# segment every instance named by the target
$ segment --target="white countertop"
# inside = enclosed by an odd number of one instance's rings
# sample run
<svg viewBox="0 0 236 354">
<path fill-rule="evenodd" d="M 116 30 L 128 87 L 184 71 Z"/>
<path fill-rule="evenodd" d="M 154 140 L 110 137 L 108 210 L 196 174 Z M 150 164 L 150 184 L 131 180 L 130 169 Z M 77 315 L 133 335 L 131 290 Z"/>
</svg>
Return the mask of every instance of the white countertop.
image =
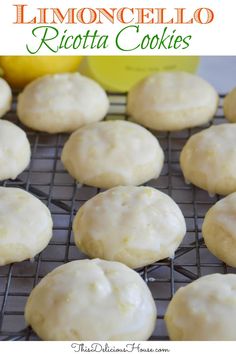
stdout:
<svg viewBox="0 0 236 354">
<path fill-rule="evenodd" d="M 212 84 L 216 89 L 220 93 L 226 93 L 233 89 L 236 85 L 236 56 L 213 56 L 209 57 L 204 55 L 201 59 L 200 65 L 198 70 L 198 74 L 204 78 Z"/>
</svg>

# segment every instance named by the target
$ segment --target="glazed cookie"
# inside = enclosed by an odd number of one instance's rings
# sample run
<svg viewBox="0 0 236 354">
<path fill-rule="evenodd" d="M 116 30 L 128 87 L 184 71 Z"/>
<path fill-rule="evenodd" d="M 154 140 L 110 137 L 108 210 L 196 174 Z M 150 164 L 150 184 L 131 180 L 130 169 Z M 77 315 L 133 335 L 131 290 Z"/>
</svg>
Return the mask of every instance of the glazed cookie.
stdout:
<svg viewBox="0 0 236 354">
<path fill-rule="evenodd" d="M 205 217 L 202 229 L 203 237 L 206 245 L 211 252 L 218 258 L 223 261 L 227 264 L 233 267 L 236 267 L 236 193 L 234 193 L 217 202 L 214 206 L 210 208 Z"/>
<path fill-rule="evenodd" d="M 236 122 L 236 88 L 233 90 L 225 97 L 223 105 L 225 117 L 231 122 Z"/>
<path fill-rule="evenodd" d="M 0 78 L 0 118 L 8 111 L 9 111 L 11 106 L 12 100 L 12 94 L 11 89 L 7 82 L 4 79 Z"/>
<path fill-rule="evenodd" d="M 81 183 L 102 188 L 110 188 L 119 185 L 139 185 L 153 178 L 157 178 L 161 171 L 163 165 L 164 155 L 162 150 L 156 138 L 148 131 L 144 128 L 136 124 L 125 121 L 118 120 L 116 121 L 108 121 L 95 123 L 85 126 L 74 132 L 64 146 L 62 153 L 62 161 L 65 167 L 74 178 Z"/>
<path fill-rule="evenodd" d="M 27 302 L 25 310 L 25 320 L 43 340 L 68 340 L 89 341 L 100 340 L 104 341 L 115 340 L 147 340 L 153 332 L 156 321 L 156 309 L 154 301 L 146 284 L 138 274 L 121 263 L 104 261 L 97 259 L 92 260 L 81 260 L 70 262 L 55 269 L 44 278 L 33 290 Z"/>
<path fill-rule="evenodd" d="M 0 187 L 0 265 L 4 265 L 32 258 L 40 252 L 47 246 L 52 235 L 52 219 L 48 208 L 38 199 L 26 191 L 16 188 L 12 188 Z"/>
<path fill-rule="evenodd" d="M 167 257 L 172 257 L 183 238 L 186 232 L 185 221 L 181 211 L 175 202 L 167 195 L 153 188 L 147 187 L 122 186 L 111 189 L 97 195 L 85 203 L 79 210 L 74 220 L 73 227 L 74 235 L 76 244 L 81 250 L 92 258 L 101 258 L 113 261 L 119 261 L 127 265 L 132 268 L 142 267 Z"/>
<path fill-rule="evenodd" d="M 167 309 L 165 320 L 168 332 L 171 340 L 180 341 L 186 341 L 190 340 L 197 341 L 229 341 L 227 340 L 236 341 L 236 333 L 235 329 L 236 325 L 236 274 L 212 274 L 205 276 L 178 290 L 171 301 Z"/>
<path fill-rule="evenodd" d="M 156 73 L 145 79 L 133 87 L 128 94 L 128 111 L 132 120 L 154 130 L 167 131 L 180 130 L 201 125 L 206 123 L 212 119 L 216 111 L 218 103 L 218 95 L 214 88 L 207 82 L 198 76 L 185 72 L 176 72 L 164 72 Z"/>
<path fill-rule="evenodd" d="M 7 179 L 15 179 L 28 165 L 30 161 L 31 151 L 29 142 L 26 135 L 24 131 L 14 124 L 8 121 L 4 120 L 0 120 L 0 181 Z"/>
<path fill-rule="evenodd" d="M 190 137 L 183 149 L 180 156 L 180 162 L 183 173 L 186 180 L 191 182 L 197 186 L 208 191 L 211 195 L 216 193 L 226 195 L 236 191 L 236 124 L 220 124 L 222 125 L 212 126 Z"/>
<path fill-rule="evenodd" d="M 77 73 L 49 75 L 38 79 L 28 85 L 19 96 L 18 100 L 17 111 L 19 118 L 23 124 L 33 129 L 50 133 L 71 132 L 86 124 L 103 119 L 107 112 L 109 107 L 109 102 L 105 91 L 94 81 Z"/>
</svg>

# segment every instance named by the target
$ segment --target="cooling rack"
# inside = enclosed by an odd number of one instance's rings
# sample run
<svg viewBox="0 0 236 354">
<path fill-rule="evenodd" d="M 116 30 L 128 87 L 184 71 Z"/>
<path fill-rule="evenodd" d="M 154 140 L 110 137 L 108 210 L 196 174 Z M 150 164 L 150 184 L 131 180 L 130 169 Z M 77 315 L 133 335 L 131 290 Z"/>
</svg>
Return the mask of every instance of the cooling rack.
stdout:
<svg viewBox="0 0 236 354">
<path fill-rule="evenodd" d="M 37 335 L 24 323 L 24 307 L 28 296 L 34 286 L 48 273 L 56 267 L 72 260 L 86 258 L 75 246 L 71 228 L 74 215 L 83 203 L 101 191 L 99 189 L 78 184 L 72 179 L 64 169 L 60 160 L 61 151 L 64 143 L 69 136 L 65 134 L 52 135 L 31 131 L 26 131 L 31 144 L 32 158 L 28 169 L 15 180 L 3 181 L 0 185 L 18 187 L 30 192 L 41 200 L 50 208 L 54 222 L 54 228 L 53 237 L 48 247 L 34 259 L 6 266 L 0 268 L 0 340 L 38 340 Z M 156 327 L 151 340 L 168 340 L 167 334 L 163 318 L 167 306 L 175 291 L 180 287 L 185 285 L 206 274 L 231 272 L 235 273 L 235 269 L 228 267 L 208 252 L 202 240 L 201 227 L 205 213 L 218 200 L 218 196 L 210 197 L 206 192 L 191 185 L 185 184 L 179 165 L 179 154 L 187 139 L 194 133 L 200 131 L 203 127 L 177 132 L 155 133 L 165 153 L 165 164 L 161 175 L 158 179 L 152 180 L 146 184 L 156 188 L 169 195 L 177 202 L 185 217 L 187 225 L 187 233 L 173 259 L 166 259 L 143 268 L 138 271 L 149 287 L 157 305 L 158 314 Z M 126 110 L 126 94 L 109 94 L 111 105 L 106 119 L 127 119 Z M 215 124 L 224 122 L 222 110 L 222 100 L 225 95 L 221 95 L 219 107 L 213 122 Z M 5 118 L 19 124 L 16 115 L 16 96 L 15 94 L 12 109 Z"/>
</svg>

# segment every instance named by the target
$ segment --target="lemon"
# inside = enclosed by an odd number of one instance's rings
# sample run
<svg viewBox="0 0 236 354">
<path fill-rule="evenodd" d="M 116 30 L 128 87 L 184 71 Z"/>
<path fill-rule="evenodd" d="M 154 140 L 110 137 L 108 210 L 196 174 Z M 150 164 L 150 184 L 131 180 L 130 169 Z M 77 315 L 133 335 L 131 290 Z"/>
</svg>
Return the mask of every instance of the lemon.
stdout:
<svg viewBox="0 0 236 354">
<path fill-rule="evenodd" d="M 0 59 L 0 66 L 3 72 L 3 76 L 13 88 L 23 88 L 27 84 L 37 78 L 44 75 L 65 72 L 73 72 L 77 71 L 79 65 L 82 57 L 78 56 L 60 56 L 55 57 L 43 56 L 34 57 L 26 56 L 2 56 Z"/>
</svg>

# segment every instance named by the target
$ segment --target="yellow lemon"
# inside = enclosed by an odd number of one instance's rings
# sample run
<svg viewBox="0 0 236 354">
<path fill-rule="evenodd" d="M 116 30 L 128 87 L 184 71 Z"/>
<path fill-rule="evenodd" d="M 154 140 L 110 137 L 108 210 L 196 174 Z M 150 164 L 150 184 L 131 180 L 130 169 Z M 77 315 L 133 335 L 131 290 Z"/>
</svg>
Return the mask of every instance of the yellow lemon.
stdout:
<svg viewBox="0 0 236 354">
<path fill-rule="evenodd" d="M 30 82 L 39 77 L 48 74 L 60 73 L 65 72 L 73 72 L 77 71 L 79 65 L 82 57 L 78 56 L 56 56 L 58 57 L 50 56 L 40 56 L 36 57 L 24 56 L 2 56 L 0 59 L 0 66 L 3 71 L 3 76 L 13 88 L 21 88 Z"/>
</svg>

